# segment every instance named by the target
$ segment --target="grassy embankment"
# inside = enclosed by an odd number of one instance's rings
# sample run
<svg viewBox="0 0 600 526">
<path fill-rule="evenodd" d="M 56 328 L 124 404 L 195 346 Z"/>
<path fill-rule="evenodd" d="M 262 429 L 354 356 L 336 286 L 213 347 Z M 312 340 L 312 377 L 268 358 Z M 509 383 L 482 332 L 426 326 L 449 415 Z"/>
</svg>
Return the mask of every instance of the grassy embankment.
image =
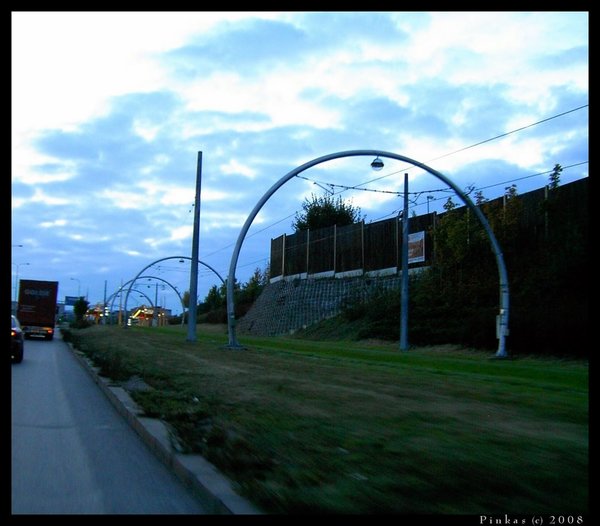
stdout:
<svg viewBox="0 0 600 526">
<path fill-rule="evenodd" d="M 268 512 L 488 514 L 499 513 L 587 513 L 588 507 L 588 362 L 529 357 L 512 360 L 492 360 L 493 354 L 450 347 L 417 348 L 403 354 L 391 343 L 345 341 L 311 341 L 306 339 L 241 337 L 245 350 L 225 350 L 227 339 L 224 327 L 198 326 L 198 342 L 185 342 L 187 328 L 124 329 L 100 326 L 72 332 L 73 341 L 113 378 L 123 380 L 137 374 L 154 389 L 133 394 L 148 415 L 162 418 L 175 428 L 183 450 L 199 452 L 232 478 L 241 492 Z"/>
</svg>

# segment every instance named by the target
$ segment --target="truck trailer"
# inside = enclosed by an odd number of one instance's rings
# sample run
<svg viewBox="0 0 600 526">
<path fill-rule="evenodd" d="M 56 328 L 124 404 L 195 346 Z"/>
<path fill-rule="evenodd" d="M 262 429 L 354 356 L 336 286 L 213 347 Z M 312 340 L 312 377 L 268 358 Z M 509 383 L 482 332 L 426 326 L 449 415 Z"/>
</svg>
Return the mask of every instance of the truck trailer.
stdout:
<svg viewBox="0 0 600 526">
<path fill-rule="evenodd" d="M 19 280 L 19 296 L 17 310 L 17 318 L 21 325 L 25 338 L 29 338 L 32 336 L 41 336 L 48 340 L 52 340 L 54 336 L 57 306 L 58 282 L 54 281 L 26 280 Z"/>
</svg>

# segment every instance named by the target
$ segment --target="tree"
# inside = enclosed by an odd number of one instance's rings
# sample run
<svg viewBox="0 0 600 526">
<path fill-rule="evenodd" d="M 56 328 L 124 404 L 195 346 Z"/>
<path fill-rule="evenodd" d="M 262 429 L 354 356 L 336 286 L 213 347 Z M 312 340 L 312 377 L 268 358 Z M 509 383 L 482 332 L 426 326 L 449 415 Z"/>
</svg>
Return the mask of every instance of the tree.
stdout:
<svg viewBox="0 0 600 526">
<path fill-rule="evenodd" d="M 257 267 L 247 283 L 241 284 L 236 279 L 234 284 L 235 312 L 236 317 L 241 317 L 249 310 L 269 281 L 269 272 L 268 267 L 263 271 Z M 227 323 L 227 288 L 225 282 L 221 286 L 213 285 L 208 292 L 203 302 L 199 305 L 198 314 L 202 316 L 201 321 L 209 323 Z"/>
<path fill-rule="evenodd" d="M 241 291 L 241 296 L 240 301 L 252 304 L 258 297 L 268 282 L 268 275 L 266 271 L 262 272 L 260 268 L 256 268 L 253 274 L 247 283 L 242 286 Z"/>
<path fill-rule="evenodd" d="M 549 177 L 549 186 L 550 190 L 554 190 L 557 189 L 560 183 L 560 175 L 562 171 L 562 168 L 560 164 L 556 164 L 553 169 Z"/>
<path fill-rule="evenodd" d="M 314 230 L 335 225 L 340 226 L 349 225 L 361 221 L 360 212 L 360 208 L 354 206 L 342 200 L 341 195 L 336 199 L 331 196 L 317 196 L 312 194 L 310 199 L 306 198 L 302 206 L 302 211 L 296 213 L 295 219 L 292 226 L 296 232 L 307 229 Z"/>
<path fill-rule="evenodd" d="M 89 306 L 89 302 L 82 298 L 79 298 L 74 304 L 74 311 L 75 317 L 77 322 L 81 322 L 87 311 Z"/>
<path fill-rule="evenodd" d="M 183 295 L 182 300 L 183 305 L 185 308 L 189 308 L 190 292 L 187 290 L 186 290 Z"/>
<path fill-rule="evenodd" d="M 475 205 L 480 206 L 489 201 L 488 200 L 485 196 L 484 196 L 482 191 L 480 190 L 479 190 L 475 192 Z"/>
<path fill-rule="evenodd" d="M 224 295 L 220 289 L 214 284 L 209 291 L 204 301 L 206 311 L 215 310 L 220 308 L 225 305 L 226 299 Z"/>
<path fill-rule="evenodd" d="M 518 234 L 521 218 L 523 211 L 523 203 L 519 196 L 516 184 L 512 184 L 511 186 L 505 187 L 505 192 L 502 201 L 497 200 L 493 203 L 487 203 L 484 207 L 484 213 L 487 217 L 491 227 L 495 235 L 500 243 L 505 244 L 515 241 Z"/>
<path fill-rule="evenodd" d="M 457 206 L 452 199 L 452 197 L 448 197 L 447 201 L 446 202 L 443 206 L 444 210 L 447 212 L 454 210 Z"/>
<path fill-rule="evenodd" d="M 74 312 L 75 318 L 74 327 L 79 328 L 83 328 L 88 326 L 90 324 L 84 318 L 84 317 L 88 310 L 89 306 L 89 302 L 82 297 L 80 297 L 74 304 Z"/>
</svg>

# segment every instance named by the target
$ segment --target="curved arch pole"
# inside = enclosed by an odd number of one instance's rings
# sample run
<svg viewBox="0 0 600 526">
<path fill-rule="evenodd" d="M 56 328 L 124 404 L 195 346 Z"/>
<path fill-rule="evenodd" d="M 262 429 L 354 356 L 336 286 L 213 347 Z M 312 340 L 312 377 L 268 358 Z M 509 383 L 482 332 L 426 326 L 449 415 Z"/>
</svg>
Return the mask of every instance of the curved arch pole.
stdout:
<svg viewBox="0 0 600 526">
<path fill-rule="evenodd" d="M 257 203 L 244 224 L 239 235 L 231 258 L 227 283 L 227 303 L 229 347 L 234 348 L 242 347 L 237 340 L 235 330 L 235 312 L 234 293 L 235 273 L 242 244 L 253 221 L 260 210 L 268 200 L 281 186 L 300 173 L 318 164 L 343 157 L 362 156 L 385 157 L 409 163 L 422 169 L 441 180 L 450 187 L 475 214 L 484 228 L 489 239 L 495 256 L 499 275 L 499 300 L 500 308 L 498 318 L 498 349 L 495 356 L 504 358 L 508 356 L 506 348 L 506 337 L 508 333 L 509 307 L 509 288 L 507 272 L 501 248 L 487 220 L 481 211 L 462 190 L 458 187 L 448 178 L 436 170 L 420 162 L 399 154 L 378 150 L 351 150 L 329 154 L 310 161 L 294 169 L 284 176 L 269 189 Z"/>
<path fill-rule="evenodd" d="M 131 281 L 125 297 L 124 308 L 125 318 L 127 315 L 127 304 L 129 295 L 133 285 L 137 279 L 139 279 L 143 272 L 155 264 L 165 260 L 174 259 L 185 259 L 190 260 L 193 258 L 186 256 L 171 256 L 169 257 L 161 258 L 149 264 L 140 271 Z M 222 282 L 225 283 L 224 279 L 220 275 L 216 270 L 209 265 L 201 261 L 197 262 L 201 264 L 208 268 L 217 275 Z M 127 324 L 125 323 L 123 328 L 127 328 Z M 189 316 L 188 318 L 188 324 L 190 323 Z"/>
<path fill-rule="evenodd" d="M 123 291 L 120 289 L 114 293 L 108 298 L 107 302 L 107 304 L 109 300 L 111 303 L 110 308 L 111 312 L 114 305 L 114 302 L 119 293 Z M 134 291 L 132 292 L 137 292 L 142 295 L 149 301 L 152 306 L 154 306 L 154 304 L 150 297 L 147 294 L 140 290 L 136 289 L 131 289 Z M 127 282 L 123 287 L 127 284 L 130 282 Z"/>
<path fill-rule="evenodd" d="M 182 297 L 176 287 L 166 280 L 162 278 L 155 276 L 151 276 L 147 275 L 145 276 L 139 276 L 138 280 L 139 279 L 146 278 L 160 280 L 168 285 L 172 288 L 179 298 L 180 302 L 182 306 L 182 327 L 184 322 L 185 306 Z M 124 284 L 114 293 L 109 297 L 109 300 L 112 299 L 110 309 L 111 313 L 117 295 L 123 290 L 126 285 L 127 285 L 134 280 L 130 280 Z"/>
<path fill-rule="evenodd" d="M 142 291 L 136 289 L 132 289 L 135 291 L 133 292 L 137 292 L 148 300 L 150 304 L 154 309 L 154 304 L 152 300 L 147 294 Z M 118 294 L 118 292 L 114 294 L 113 302 L 114 304 L 114 300 Z M 112 303 L 111 305 L 111 312 L 112 310 Z M 126 324 L 126 319 L 125 322 Z"/>
<path fill-rule="evenodd" d="M 132 280 L 129 280 L 121 286 L 107 298 L 106 304 L 108 305 L 110 302 L 110 306 L 109 308 L 111 312 L 113 308 L 116 298 Z M 153 306 L 152 300 L 142 291 L 136 289 L 132 289 L 133 292 L 137 292 L 145 296 L 150 302 Z M 151 276 L 140 276 L 143 277 L 153 277 Z"/>
</svg>

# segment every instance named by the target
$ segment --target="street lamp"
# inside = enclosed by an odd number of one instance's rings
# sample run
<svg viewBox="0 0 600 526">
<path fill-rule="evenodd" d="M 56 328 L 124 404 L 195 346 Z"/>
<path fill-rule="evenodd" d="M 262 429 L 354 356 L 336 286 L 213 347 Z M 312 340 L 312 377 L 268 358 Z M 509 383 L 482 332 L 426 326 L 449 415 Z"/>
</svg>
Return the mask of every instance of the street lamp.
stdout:
<svg viewBox="0 0 600 526">
<path fill-rule="evenodd" d="M 427 197 L 427 214 L 429 214 L 430 213 L 429 204 L 434 198 L 433 196 L 429 195 Z"/>
<path fill-rule="evenodd" d="M 420 162 L 402 155 L 378 150 L 354 150 L 334 153 L 317 158 L 302 165 L 289 172 L 271 187 L 257 203 L 245 222 L 239 234 L 231 257 L 227 282 L 227 309 L 229 342 L 227 347 L 233 349 L 241 347 L 237 340 L 235 332 L 235 299 L 234 294 L 235 272 L 242 244 L 253 221 L 263 206 L 276 191 L 287 182 L 309 168 L 330 160 L 346 157 L 369 155 L 376 155 L 375 159 L 371 164 L 374 169 L 383 168 L 383 163 L 379 157 L 385 157 L 409 163 L 426 171 L 448 185 L 463 201 L 479 220 L 485 230 L 497 263 L 499 278 L 500 312 L 496 319 L 497 327 L 498 348 L 496 356 L 503 358 L 508 356 L 506 349 L 506 337 L 508 333 L 509 309 L 509 289 L 507 272 L 503 257 L 501 248 L 486 218 L 481 211 L 459 187 L 451 180 L 436 170 Z M 405 174 L 405 209 L 407 209 L 407 183 Z"/>
<path fill-rule="evenodd" d="M 19 267 L 22 265 L 30 265 L 30 263 L 26 262 L 28 263 L 18 263 L 20 264 L 13 263 L 11 264 L 16 266 L 15 286 L 15 301 L 17 301 L 18 296 L 17 291 L 18 293 L 19 273 Z"/>
<path fill-rule="evenodd" d="M 70 280 L 74 280 L 78 282 L 78 297 L 80 300 L 81 296 L 80 291 L 80 286 L 81 284 L 79 279 L 71 277 Z"/>
<path fill-rule="evenodd" d="M 380 171 L 384 166 L 384 164 L 380 157 L 378 156 L 372 161 L 371 166 L 374 171 Z"/>
<path fill-rule="evenodd" d="M 192 258 L 188 256 L 170 256 L 168 257 L 162 258 L 152 262 L 143 268 L 133 279 L 128 282 L 130 284 L 124 299 L 124 311 L 127 312 L 128 299 L 129 295 L 134 283 L 138 280 L 147 269 L 159 262 L 172 259 L 178 259 L 181 261 L 186 260 L 192 260 Z M 212 267 L 206 263 L 198 259 L 198 263 L 204 266 L 210 270 L 220 279 L 223 284 L 225 284 L 225 281 L 221 275 Z M 188 325 L 190 321 L 189 310 L 188 310 Z M 161 279 L 154 276 L 152 277 L 155 279 Z M 188 330 L 188 334 L 190 334 L 190 330 Z M 195 329 L 193 333 L 195 335 Z M 191 293 L 190 298 L 191 300 Z"/>
<path fill-rule="evenodd" d="M 188 332 L 186 341 L 192 342 L 196 341 L 197 294 L 198 269 L 199 257 L 200 212 L 201 196 L 202 155 L 202 151 L 199 151 L 197 158 L 196 183 L 195 202 L 192 241 L 190 273 L 190 289 L 188 309 Z"/>
</svg>

